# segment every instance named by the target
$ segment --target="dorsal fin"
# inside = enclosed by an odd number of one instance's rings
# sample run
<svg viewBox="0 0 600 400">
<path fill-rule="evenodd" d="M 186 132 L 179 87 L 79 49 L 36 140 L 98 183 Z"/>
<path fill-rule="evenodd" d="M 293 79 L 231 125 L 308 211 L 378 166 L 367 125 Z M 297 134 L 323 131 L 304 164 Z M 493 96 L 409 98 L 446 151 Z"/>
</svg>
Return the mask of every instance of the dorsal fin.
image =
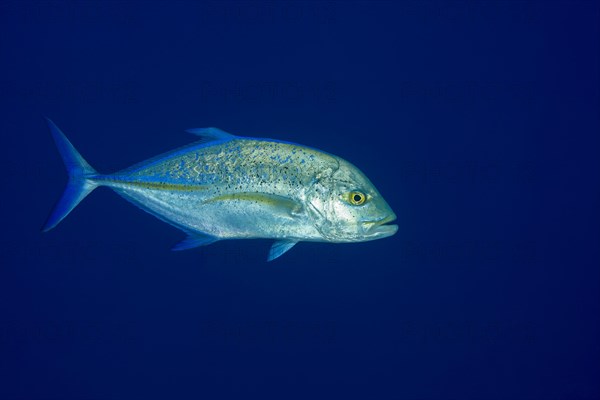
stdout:
<svg viewBox="0 0 600 400">
<path fill-rule="evenodd" d="M 201 128 L 187 129 L 186 132 L 196 135 L 201 137 L 200 142 L 204 143 L 212 141 L 220 140 L 225 141 L 233 139 L 237 137 L 237 136 L 231 134 L 217 128 L 213 127 L 209 127 L 207 128 Z"/>
</svg>

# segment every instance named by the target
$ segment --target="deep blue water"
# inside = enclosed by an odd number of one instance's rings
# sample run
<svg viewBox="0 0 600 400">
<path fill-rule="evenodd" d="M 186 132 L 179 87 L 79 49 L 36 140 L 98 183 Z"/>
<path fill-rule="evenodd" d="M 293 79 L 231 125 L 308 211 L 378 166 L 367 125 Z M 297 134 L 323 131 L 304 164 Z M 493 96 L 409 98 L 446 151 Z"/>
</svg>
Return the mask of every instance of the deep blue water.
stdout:
<svg viewBox="0 0 600 400">
<path fill-rule="evenodd" d="M 304 2 L 41 2 L 1 1 L 0 10 L 2 173 L 2 238 L 0 276 L 0 399 L 296 398 L 503 399 L 600 399 L 600 220 L 599 139 L 600 5 L 594 1 Z M 63 189 L 67 177 L 42 116 L 51 117 L 95 168 L 109 173 L 194 140 L 184 129 L 212 125 L 236 134 L 294 141 L 340 155 L 363 169 L 398 215 L 399 232 L 390 239 L 350 245 L 301 243 L 274 263 L 265 263 L 269 240 L 223 241 L 202 249 L 174 253 L 168 249 L 184 235 L 101 187 L 54 230 L 43 235 L 39 230 Z"/>
</svg>

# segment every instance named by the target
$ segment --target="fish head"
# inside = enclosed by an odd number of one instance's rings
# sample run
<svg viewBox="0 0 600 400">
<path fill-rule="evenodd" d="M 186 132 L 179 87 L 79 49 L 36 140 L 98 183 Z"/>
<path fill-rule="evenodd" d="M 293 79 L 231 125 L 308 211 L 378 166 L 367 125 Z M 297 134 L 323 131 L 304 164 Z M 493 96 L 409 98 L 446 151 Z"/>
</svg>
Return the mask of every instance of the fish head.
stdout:
<svg viewBox="0 0 600 400">
<path fill-rule="evenodd" d="M 311 187 L 308 199 L 308 207 L 314 224 L 325 240 L 333 242 L 358 242 L 374 240 L 392 236 L 397 232 L 398 226 L 389 224 L 397 218 L 395 214 L 382 196 L 370 181 L 357 167 L 339 158 L 337 168 L 319 176 Z"/>
</svg>

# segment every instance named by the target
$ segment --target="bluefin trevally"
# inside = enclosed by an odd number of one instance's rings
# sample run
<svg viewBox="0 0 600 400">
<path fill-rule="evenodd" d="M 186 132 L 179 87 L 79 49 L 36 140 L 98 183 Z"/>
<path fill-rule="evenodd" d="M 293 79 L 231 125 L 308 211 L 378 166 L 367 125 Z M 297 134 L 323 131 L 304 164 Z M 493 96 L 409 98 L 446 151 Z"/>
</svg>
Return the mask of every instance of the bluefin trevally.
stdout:
<svg viewBox="0 0 600 400">
<path fill-rule="evenodd" d="M 395 214 L 368 178 L 356 167 L 340 157 L 303 145 L 277 140 L 236 136 L 215 128 L 191 129 L 187 131 L 200 137 L 199 141 L 155 157 L 113 174 L 100 174 L 88 164 L 58 127 L 48 119 L 51 134 L 70 176 L 65 190 L 42 230 L 47 231 L 55 227 L 89 194 L 98 186 L 107 186 L 141 209 L 185 232 L 187 237 L 172 248 L 176 250 L 190 249 L 225 239 L 267 238 L 276 240 L 269 251 L 268 261 L 277 258 L 301 241 L 343 243 L 368 241 L 388 237 L 396 233 L 398 227 L 389 223 L 397 219 Z"/>
</svg>

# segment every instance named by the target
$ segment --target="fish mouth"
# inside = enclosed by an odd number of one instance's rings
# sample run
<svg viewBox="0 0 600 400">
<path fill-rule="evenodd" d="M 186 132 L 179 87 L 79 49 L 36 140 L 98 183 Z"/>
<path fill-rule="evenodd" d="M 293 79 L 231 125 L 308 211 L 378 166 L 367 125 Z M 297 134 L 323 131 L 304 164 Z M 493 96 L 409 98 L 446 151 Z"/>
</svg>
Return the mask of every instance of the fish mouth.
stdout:
<svg viewBox="0 0 600 400">
<path fill-rule="evenodd" d="M 391 236 L 395 234 L 398 229 L 398 225 L 389 223 L 396 220 L 396 215 L 392 213 L 392 214 L 379 220 L 370 222 L 366 224 L 366 232 L 368 237 L 372 239 L 377 239 Z"/>
</svg>

